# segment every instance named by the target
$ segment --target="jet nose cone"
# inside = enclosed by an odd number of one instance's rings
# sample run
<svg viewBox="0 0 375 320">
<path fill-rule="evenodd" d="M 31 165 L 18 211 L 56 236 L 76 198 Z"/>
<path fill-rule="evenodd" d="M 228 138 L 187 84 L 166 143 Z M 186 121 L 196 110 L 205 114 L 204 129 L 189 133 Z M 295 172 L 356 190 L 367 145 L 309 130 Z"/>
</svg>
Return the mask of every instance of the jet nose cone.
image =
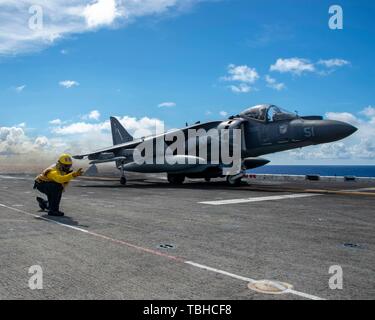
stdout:
<svg viewBox="0 0 375 320">
<path fill-rule="evenodd" d="M 347 126 L 347 131 L 349 137 L 351 135 L 358 131 L 358 128 L 352 125 L 348 124 L 346 124 Z"/>
<path fill-rule="evenodd" d="M 331 120 L 322 120 L 316 127 L 316 137 L 318 142 L 320 143 L 337 141 L 345 138 L 355 133 L 359 129 L 349 124 L 344 122 Z"/>
<path fill-rule="evenodd" d="M 357 131 L 358 129 L 350 124 L 343 122 L 335 121 L 334 125 L 333 123 L 332 126 L 332 131 L 338 139 L 343 139 L 351 135 Z"/>
</svg>

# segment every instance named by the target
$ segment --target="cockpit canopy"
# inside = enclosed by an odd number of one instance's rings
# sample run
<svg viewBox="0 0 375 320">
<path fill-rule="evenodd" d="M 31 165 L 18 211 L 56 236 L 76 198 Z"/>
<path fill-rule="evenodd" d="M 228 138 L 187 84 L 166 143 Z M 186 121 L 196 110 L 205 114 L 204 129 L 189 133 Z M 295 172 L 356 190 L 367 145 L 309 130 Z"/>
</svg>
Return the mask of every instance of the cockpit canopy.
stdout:
<svg viewBox="0 0 375 320">
<path fill-rule="evenodd" d="M 274 105 L 268 105 L 258 105 L 250 108 L 242 112 L 240 115 L 243 118 L 249 118 L 261 121 L 273 122 L 285 120 L 291 120 L 297 118 L 297 114 L 284 110 Z"/>
</svg>

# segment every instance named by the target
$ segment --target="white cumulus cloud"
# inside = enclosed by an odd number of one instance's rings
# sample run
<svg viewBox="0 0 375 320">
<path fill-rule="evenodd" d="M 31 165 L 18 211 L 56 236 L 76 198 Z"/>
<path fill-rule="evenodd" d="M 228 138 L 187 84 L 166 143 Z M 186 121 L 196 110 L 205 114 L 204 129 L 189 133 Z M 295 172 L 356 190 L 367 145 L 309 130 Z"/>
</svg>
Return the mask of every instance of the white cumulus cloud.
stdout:
<svg viewBox="0 0 375 320">
<path fill-rule="evenodd" d="M 246 65 L 240 65 L 238 66 L 234 64 L 229 64 L 227 69 L 228 74 L 220 79 L 223 81 L 230 82 L 234 83 L 227 87 L 233 92 L 236 93 L 248 93 L 254 90 L 252 86 L 260 77 L 258 73 L 255 68 L 252 68 Z"/>
<path fill-rule="evenodd" d="M 96 133 L 109 133 L 111 128 L 109 120 L 98 123 L 90 123 L 82 121 L 73 123 L 63 126 L 56 127 L 52 128 L 52 133 L 63 136 L 76 135 Z M 119 121 L 123 124 L 126 129 L 135 136 L 138 137 L 150 135 L 156 132 L 156 128 L 159 128 L 164 126 L 163 122 L 160 119 L 144 117 L 140 119 L 133 117 L 125 116 L 123 117 L 118 117 Z"/>
<path fill-rule="evenodd" d="M 26 155 L 26 156 L 30 153 L 35 154 L 39 151 L 42 151 L 43 148 L 48 146 L 49 142 L 48 138 L 43 136 L 38 137 L 33 139 L 33 138 L 27 136 L 24 128 L 18 127 L 0 127 L 0 156 L 8 156 Z"/>
<path fill-rule="evenodd" d="M 16 126 L 10 127 L 0 127 L 0 171 L 5 172 L 31 172 L 38 171 L 56 161 L 59 154 L 63 153 L 78 154 L 93 151 L 103 147 L 108 147 L 112 145 L 111 129 L 109 120 L 98 123 L 88 123 L 84 121 L 63 125 L 68 122 L 62 120 L 58 121 L 51 120 L 56 124 L 50 128 L 50 133 L 48 136 L 40 135 L 31 135 L 35 131 L 30 131 L 25 127 Z M 159 119 L 146 117 L 138 118 L 127 116 L 119 116 L 118 119 L 131 134 L 136 138 L 155 134 L 157 130 L 164 129 L 164 123 Z"/>
<path fill-rule="evenodd" d="M 161 103 L 157 106 L 160 108 L 171 108 L 176 106 L 177 104 L 174 102 L 165 102 Z"/>
<path fill-rule="evenodd" d="M 349 61 L 343 59 L 335 58 L 324 60 L 321 59 L 317 62 L 313 62 L 309 59 L 299 58 L 295 57 L 295 58 L 282 59 L 282 58 L 277 59 L 276 63 L 270 66 L 270 71 L 274 71 L 282 73 L 289 73 L 300 76 L 305 73 L 315 73 L 323 76 L 327 76 L 333 72 L 338 68 L 350 65 Z"/>
<path fill-rule="evenodd" d="M 18 86 L 14 88 L 17 93 L 21 93 L 26 87 L 26 85 L 20 85 L 22 86 Z"/>
<path fill-rule="evenodd" d="M 267 86 L 278 91 L 280 91 L 286 88 L 285 84 L 280 82 L 277 82 L 277 80 L 273 78 L 268 75 L 266 75 L 265 78 L 265 80 L 267 84 Z"/>
<path fill-rule="evenodd" d="M 356 116 L 351 113 L 345 112 L 327 112 L 326 115 L 327 119 L 340 121 L 349 123 L 353 125 L 357 125 L 361 122 L 360 121 Z"/>
<path fill-rule="evenodd" d="M 79 83 L 77 81 L 71 80 L 63 80 L 65 81 L 61 81 L 60 80 L 59 85 L 68 89 L 73 87 L 75 86 L 79 86 Z"/>
<path fill-rule="evenodd" d="M 233 85 L 229 86 L 232 92 L 237 93 L 248 93 L 252 91 L 253 89 L 252 87 L 244 83 L 242 83 L 238 85 Z"/>
<path fill-rule="evenodd" d="M 53 128 L 51 132 L 61 135 L 69 135 L 80 134 L 98 131 L 104 130 L 108 130 L 110 128 L 109 123 L 110 122 L 99 123 L 101 124 L 96 124 L 84 122 L 77 122 L 65 126 Z"/>
<path fill-rule="evenodd" d="M 308 59 L 296 58 L 283 59 L 279 58 L 281 59 L 277 59 L 276 63 L 272 65 L 271 64 L 270 71 L 277 71 L 281 73 L 291 73 L 296 75 L 300 75 L 307 72 L 315 72 L 315 67 L 313 63 L 309 60 Z"/>
<path fill-rule="evenodd" d="M 235 81 L 247 83 L 254 83 L 259 79 L 259 75 L 256 70 L 255 68 L 252 68 L 246 65 L 237 66 L 231 63 L 228 67 L 228 76 L 223 77 L 222 79 L 226 81 Z"/>
<path fill-rule="evenodd" d="M 55 120 L 51 120 L 49 123 L 49 124 L 54 125 L 61 125 L 62 123 L 61 119 L 53 119 Z"/>
<path fill-rule="evenodd" d="M 83 11 L 83 16 L 85 17 L 88 27 L 93 28 L 103 25 L 111 25 L 117 17 L 121 16 L 115 0 L 99 0 L 95 2 L 86 6 Z"/>
<path fill-rule="evenodd" d="M 133 22 L 138 18 L 145 16 L 158 15 L 169 12 L 179 13 L 190 6 L 202 0 L 86 0 L 44 0 L 40 1 L 30 0 L 0 0 L 0 55 L 13 55 L 41 50 L 53 44 L 60 39 L 66 38 L 72 34 L 78 34 L 106 27 L 120 27 Z M 35 29 L 35 25 L 42 26 Z"/>
<path fill-rule="evenodd" d="M 369 106 L 367 107 L 360 112 L 360 114 L 364 115 L 369 118 L 375 119 L 375 107 Z"/>
<path fill-rule="evenodd" d="M 319 60 L 317 64 L 323 65 L 328 68 L 341 67 L 347 65 L 351 64 L 350 63 L 349 61 L 342 59 L 334 58 L 336 59 L 323 60 Z"/>
<path fill-rule="evenodd" d="M 48 138 L 44 136 L 40 136 L 35 139 L 35 144 L 38 146 L 43 148 L 49 146 L 49 140 Z"/>
<path fill-rule="evenodd" d="M 95 110 L 91 111 L 88 115 L 88 119 L 94 120 L 98 121 L 99 120 L 101 115 L 99 111 L 98 110 Z"/>
<path fill-rule="evenodd" d="M 100 112 L 97 110 L 93 110 L 89 112 L 90 113 L 84 115 L 80 117 L 83 120 L 92 120 L 99 121 L 99 120 L 101 116 Z"/>
</svg>

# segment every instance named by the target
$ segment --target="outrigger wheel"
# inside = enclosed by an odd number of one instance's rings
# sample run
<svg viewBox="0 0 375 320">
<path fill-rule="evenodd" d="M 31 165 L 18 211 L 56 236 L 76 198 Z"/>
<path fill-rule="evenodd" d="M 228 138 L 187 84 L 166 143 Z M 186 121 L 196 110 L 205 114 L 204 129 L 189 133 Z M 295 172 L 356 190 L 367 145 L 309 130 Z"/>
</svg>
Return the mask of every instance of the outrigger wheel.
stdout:
<svg viewBox="0 0 375 320">
<path fill-rule="evenodd" d="M 234 187 L 239 187 L 241 184 L 242 180 L 242 176 L 238 177 L 238 175 L 234 176 L 227 176 L 227 182 L 229 186 Z"/>
<path fill-rule="evenodd" d="M 121 185 L 126 185 L 127 184 L 127 180 L 125 176 L 122 176 L 120 180 Z"/>
<path fill-rule="evenodd" d="M 122 175 L 120 179 L 121 186 L 122 185 L 126 185 L 127 183 L 127 181 L 124 170 L 124 163 L 121 163 L 121 171 Z"/>
</svg>

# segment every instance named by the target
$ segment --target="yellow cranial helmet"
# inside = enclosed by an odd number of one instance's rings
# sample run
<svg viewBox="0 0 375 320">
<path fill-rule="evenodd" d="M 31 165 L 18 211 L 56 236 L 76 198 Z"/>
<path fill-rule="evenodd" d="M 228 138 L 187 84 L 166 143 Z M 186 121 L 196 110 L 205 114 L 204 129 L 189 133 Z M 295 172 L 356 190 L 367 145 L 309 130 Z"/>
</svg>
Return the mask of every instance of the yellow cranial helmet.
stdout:
<svg viewBox="0 0 375 320">
<path fill-rule="evenodd" d="M 69 154 L 63 154 L 59 157 L 58 161 L 60 164 L 68 166 L 72 166 L 73 163 L 72 158 Z"/>
</svg>

